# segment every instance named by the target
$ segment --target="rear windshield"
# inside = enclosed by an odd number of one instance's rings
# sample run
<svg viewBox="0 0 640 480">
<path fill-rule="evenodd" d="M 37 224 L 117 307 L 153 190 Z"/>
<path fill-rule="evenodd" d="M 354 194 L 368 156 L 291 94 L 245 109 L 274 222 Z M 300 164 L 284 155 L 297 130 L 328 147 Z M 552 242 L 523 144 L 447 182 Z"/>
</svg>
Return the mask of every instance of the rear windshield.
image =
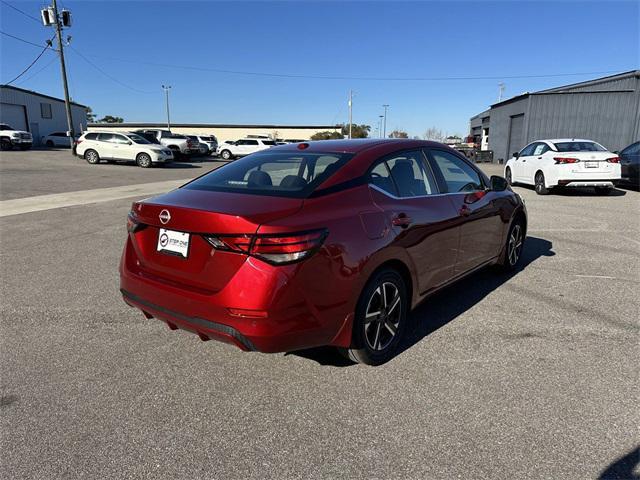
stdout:
<svg viewBox="0 0 640 480">
<path fill-rule="evenodd" d="M 217 169 L 191 182 L 182 188 L 201 190 L 222 191 L 238 193 L 275 196 L 295 198 L 305 198 L 319 185 L 323 182 L 351 158 L 352 154 L 332 153 L 311 153 L 262 151 L 248 156 Z"/>
<path fill-rule="evenodd" d="M 606 149 L 600 145 L 594 142 L 581 142 L 573 141 L 571 142 L 559 142 L 554 144 L 558 152 L 587 152 L 602 151 L 606 151 Z"/>
</svg>

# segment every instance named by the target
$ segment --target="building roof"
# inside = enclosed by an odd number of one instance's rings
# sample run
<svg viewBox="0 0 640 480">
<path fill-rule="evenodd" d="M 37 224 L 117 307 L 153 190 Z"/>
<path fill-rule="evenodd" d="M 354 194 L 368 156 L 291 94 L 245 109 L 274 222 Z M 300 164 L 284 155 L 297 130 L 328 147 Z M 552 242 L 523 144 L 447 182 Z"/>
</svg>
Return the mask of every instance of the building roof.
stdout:
<svg viewBox="0 0 640 480">
<path fill-rule="evenodd" d="M 0 88 L 13 90 L 16 91 L 32 95 L 35 95 L 44 98 L 64 103 L 66 100 L 62 99 L 44 94 L 37 92 L 21 88 L 12 85 L 0 84 Z M 72 101 L 71 104 L 80 107 L 84 108 L 88 108 L 86 105 L 80 104 Z"/>
<path fill-rule="evenodd" d="M 573 90 L 583 87 L 591 86 L 632 77 L 640 77 L 640 70 L 631 70 L 633 71 L 624 72 L 617 74 L 586 81 L 534 92 L 527 92 L 499 102 L 492 104 L 490 108 L 501 106 L 510 103 L 529 97 L 531 95 L 540 95 L 558 93 L 569 93 Z M 579 92 L 582 93 L 590 93 L 588 92 Z"/>
<path fill-rule="evenodd" d="M 267 129 L 332 129 L 341 128 L 341 125 L 288 125 L 266 124 L 219 124 L 197 123 L 171 123 L 171 127 L 180 128 L 244 128 Z M 167 123 L 143 123 L 125 122 L 123 123 L 91 123 L 87 125 L 94 128 L 106 127 L 113 128 L 114 126 L 126 128 L 131 128 L 166 129 Z"/>
</svg>

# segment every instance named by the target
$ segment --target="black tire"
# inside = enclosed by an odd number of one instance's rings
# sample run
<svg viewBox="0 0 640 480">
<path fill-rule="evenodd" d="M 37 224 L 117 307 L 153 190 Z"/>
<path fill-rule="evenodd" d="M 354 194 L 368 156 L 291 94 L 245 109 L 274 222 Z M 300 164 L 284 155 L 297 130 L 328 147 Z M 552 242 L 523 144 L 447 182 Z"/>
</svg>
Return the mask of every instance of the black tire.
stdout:
<svg viewBox="0 0 640 480">
<path fill-rule="evenodd" d="M 228 150 L 224 150 L 220 153 L 220 157 L 227 161 L 232 159 L 233 157 L 232 153 Z"/>
<path fill-rule="evenodd" d="M 545 179 L 544 175 L 542 171 L 538 171 L 535 175 L 534 182 L 535 190 L 538 195 L 547 195 L 550 193 L 550 189 L 547 188 L 545 184 Z"/>
<path fill-rule="evenodd" d="M 151 157 L 146 153 L 139 153 L 136 158 L 136 162 L 139 167 L 145 168 L 149 168 L 153 165 Z"/>
<path fill-rule="evenodd" d="M 84 156 L 85 160 L 90 164 L 97 164 L 100 162 L 100 158 L 98 152 L 92 149 L 87 149 L 89 150 L 85 151 Z"/>
<path fill-rule="evenodd" d="M 55 146 L 53 141 L 49 140 L 47 140 L 45 144 L 47 148 L 53 148 Z"/>
<path fill-rule="evenodd" d="M 0 140 L 0 149 L 3 150 L 11 150 L 13 149 L 13 145 L 11 144 L 10 140 L 4 138 Z"/>
<path fill-rule="evenodd" d="M 408 291 L 403 278 L 395 269 L 383 269 L 376 273 L 370 280 L 365 287 L 358 302 L 355 315 L 351 348 L 342 351 L 352 361 L 369 365 L 379 365 L 388 361 L 396 355 L 402 340 L 407 322 L 407 314 L 409 307 Z M 371 315 L 380 312 L 378 316 Z"/>
<path fill-rule="evenodd" d="M 610 195 L 613 191 L 614 189 L 611 187 L 595 187 L 595 192 L 597 195 L 604 196 Z"/>
<path fill-rule="evenodd" d="M 169 146 L 168 148 L 172 151 L 174 160 L 177 161 L 179 161 L 182 157 L 182 155 L 180 149 L 176 146 Z"/>
<path fill-rule="evenodd" d="M 512 173 L 510 168 L 508 166 L 505 171 L 505 178 L 509 186 L 513 185 L 512 177 Z"/>
<path fill-rule="evenodd" d="M 526 237 L 524 222 L 521 217 L 516 217 L 511 225 L 497 266 L 501 271 L 506 272 L 512 271 L 516 269 L 521 261 L 523 249 Z"/>
</svg>

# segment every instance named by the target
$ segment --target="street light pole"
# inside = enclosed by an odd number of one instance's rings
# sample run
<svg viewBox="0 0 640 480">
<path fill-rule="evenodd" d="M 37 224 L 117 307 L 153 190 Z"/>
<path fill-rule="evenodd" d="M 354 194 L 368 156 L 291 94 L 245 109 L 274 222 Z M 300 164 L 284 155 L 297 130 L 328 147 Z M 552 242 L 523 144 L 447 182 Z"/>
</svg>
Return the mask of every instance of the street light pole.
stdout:
<svg viewBox="0 0 640 480">
<path fill-rule="evenodd" d="M 170 118 L 169 99 L 169 91 L 171 88 L 170 84 L 169 86 L 162 85 L 162 89 L 165 91 L 166 103 L 167 123 L 167 129 L 170 130 Z"/>
<path fill-rule="evenodd" d="M 349 95 L 349 100 L 348 104 L 349 108 L 349 137 L 347 138 L 351 139 L 352 137 L 352 100 L 353 94 L 352 90 L 350 90 Z"/>
<path fill-rule="evenodd" d="M 388 104 L 383 104 L 385 105 L 382 105 L 384 109 L 384 121 L 383 134 L 383 138 L 386 138 L 386 132 L 387 114 L 387 110 L 389 106 Z"/>
<path fill-rule="evenodd" d="M 383 119 L 384 115 L 379 115 L 379 134 L 381 135 L 380 138 L 385 138 L 384 134 L 382 133 L 383 131 Z"/>
</svg>

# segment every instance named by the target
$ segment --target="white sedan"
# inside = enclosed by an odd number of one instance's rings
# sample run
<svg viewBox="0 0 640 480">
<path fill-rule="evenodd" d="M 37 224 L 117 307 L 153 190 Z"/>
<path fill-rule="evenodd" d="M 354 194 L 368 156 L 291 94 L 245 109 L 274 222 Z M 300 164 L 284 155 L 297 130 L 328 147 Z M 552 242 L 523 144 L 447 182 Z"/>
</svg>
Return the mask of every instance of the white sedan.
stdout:
<svg viewBox="0 0 640 480">
<path fill-rule="evenodd" d="M 69 148 L 71 146 L 70 137 L 68 137 L 66 132 L 54 132 L 42 137 L 42 144 L 49 148 L 58 147 L 65 147 Z M 78 138 L 76 135 L 76 139 Z"/>
<path fill-rule="evenodd" d="M 537 194 L 542 195 L 548 194 L 554 187 L 593 187 L 597 193 L 605 195 L 610 193 L 615 185 L 621 178 L 621 169 L 619 157 L 598 143 L 591 140 L 579 139 L 551 139 L 532 142 L 508 160 L 505 166 L 505 177 L 510 184 L 520 183 L 534 186 Z"/>
</svg>

